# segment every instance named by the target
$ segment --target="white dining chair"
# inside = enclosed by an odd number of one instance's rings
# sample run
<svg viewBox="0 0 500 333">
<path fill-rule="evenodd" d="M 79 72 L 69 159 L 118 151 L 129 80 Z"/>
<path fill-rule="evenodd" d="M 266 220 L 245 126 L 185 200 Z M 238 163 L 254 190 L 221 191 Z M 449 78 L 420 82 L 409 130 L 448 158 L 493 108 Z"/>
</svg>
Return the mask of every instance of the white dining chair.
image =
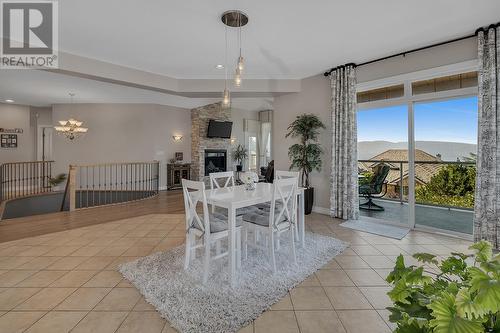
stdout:
<svg viewBox="0 0 500 333">
<path fill-rule="evenodd" d="M 235 185 L 234 176 L 234 172 L 232 171 L 228 171 L 226 172 L 219 172 L 211 173 L 209 174 L 210 180 L 210 185 L 211 189 L 218 188 L 224 188 L 229 186 L 233 186 Z M 225 181 L 220 181 L 221 179 L 225 179 Z M 220 184 L 223 183 L 222 185 Z"/>
<path fill-rule="evenodd" d="M 183 179 L 182 182 L 185 209 L 186 231 L 185 259 L 184 270 L 188 269 L 192 259 L 196 257 L 196 251 L 199 247 L 203 249 L 203 283 L 207 283 L 210 269 L 210 263 L 214 260 L 222 258 L 229 254 L 229 251 L 236 251 L 237 264 L 241 262 L 241 218 L 237 220 L 236 233 L 236 249 L 228 249 L 228 251 L 220 253 L 218 250 L 212 258 L 211 247 L 215 243 L 218 249 L 222 240 L 229 237 L 227 216 L 217 213 L 213 214 L 209 212 L 205 191 L 205 183 Z M 202 214 L 199 214 L 197 210 L 198 203 L 202 204 Z"/>
<path fill-rule="evenodd" d="M 295 242 L 296 216 L 295 212 L 297 208 L 297 178 L 288 178 L 284 179 L 276 179 L 273 184 L 272 197 L 269 211 L 261 210 L 256 213 L 250 213 L 243 216 L 243 255 L 246 259 L 248 255 L 248 244 L 261 249 L 268 251 L 271 264 L 273 271 L 276 272 L 275 241 L 282 233 L 289 232 L 290 244 L 290 252 L 294 263 L 296 263 Z M 253 244 L 249 242 L 248 234 L 251 230 L 254 234 L 259 233 L 264 236 L 264 245 L 258 244 L 258 239 L 254 238 Z M 281 200 L 281 205 L 275 204 Z"/>
<path fill-rule="evenodd" d="M 209 173 L 210 181 L 211 190 L 215 189 L 224 188 L 232 186 L 235 186 L 235 179 L 233 171 L 229 171 L 225 172 Z M 245 207 L 237 209 L 236 214 L 237 216 L 241 216 L 245 214 L 253 211 L 258 208 L 251 206 Z M 215 213 L 216 209 L 216 205 L 212 205 L 212 213 Z M 227 211 L 223 211 L 220 213 L 227 215 Z"/>
<path fill-rule="evenodd" d="M 299 178 L 299 172 L 297 171 L 287 171 L 275 170 L 275 179 L 292 178 L 297 178 L 297 182 Z"/>
<path fill-rule="evenodd" d="M 300 172 L 292 171 L 287 171 L 275 170 L 275 179 L 280 179 L 295 178 L 297 179 L 297 185 L 298 187 L 299 173 Z M 255 206 L 259 208 L 266 211 L 269 211 L 270 207 L 270 202 L 265 202 L 267 203 L 262 203 Z M 298 239 L 299 238 L 298 231 L 297 227 L 296 229 L 295 227 L 296 239 Z M 280 245 L 279 239 L 278 237 L 277 245 L 278 249 Z M 280 205 L 280 202 L 278 200 L 277 205 Z M 292 212 L 296 215 L 297 213 L 296 211 Z"/>
<path fill-rule="evenodd" d="M 213 189 L 221 188 L 225 188 L 229 186 L 234 186 L 235 184 L 234 172 L 232 171 L 229 171 L 225 172 L 219 172 L 211 173 L 209 174 L 210 182 L 210 188 Z M 214 213 L 216 208 L 215 204 L 210 206 L 212 206 L 212 213 Z"/>
</svg>

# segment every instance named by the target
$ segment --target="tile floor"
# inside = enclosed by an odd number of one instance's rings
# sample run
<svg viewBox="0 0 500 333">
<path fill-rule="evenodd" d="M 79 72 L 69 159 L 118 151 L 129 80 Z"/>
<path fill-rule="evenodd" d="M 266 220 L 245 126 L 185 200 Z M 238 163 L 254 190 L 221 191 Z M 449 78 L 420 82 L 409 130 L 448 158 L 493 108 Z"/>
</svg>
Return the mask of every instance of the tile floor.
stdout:
<svg viewBox="0 0 500 333">
<path fill-rule="evenodd" d="M 6 333 L 23 332 L 78 332 L 111 333 L 115 332 L 170 333 L 175 331 L 116 270 L 119 264 L 158 251 L 165 251 L 184 242 L 184 221 L 182 215 L 148 215 L 4 243 L 0 243 L 0 332 Z M 386 294 L 389 288 L 384 279 L 393 266 L 396 257 L 400 252 L 410 261 L 412 253 L 424 251 L 445 255 L 453 251 L 465 251 L 469 242 L 420 232 L 412 232 L 404 239 L 400 241 L 350 230 L 339 226 L 339 222 L 323 215 L 313 214 L 307 217 L 307 228 L 314 232 L 332 236 L 351 243 L 351 247 L 342 254 L 311 276 L 241 332 L 299 332 L 303 333 L 340 332 L 391 332 L 390 325 L 387 321 L 388 311 L 384 308 L 390 304 Z"/>
</svg>

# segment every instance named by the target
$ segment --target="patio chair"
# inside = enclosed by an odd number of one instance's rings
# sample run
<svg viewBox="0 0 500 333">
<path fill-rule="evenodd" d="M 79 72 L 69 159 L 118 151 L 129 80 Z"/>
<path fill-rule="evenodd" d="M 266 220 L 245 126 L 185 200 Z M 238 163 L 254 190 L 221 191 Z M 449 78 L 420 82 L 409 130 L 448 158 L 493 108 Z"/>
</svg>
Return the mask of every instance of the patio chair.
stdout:
<svg viewBox="0 0 500 333">
<path fill-rule="evenodd" d="M 211 261 L 219 259 L 229 254 L 230 249 L 222 253 L 216 253 L 212 258 L 211 248 L 214 243 L 220 250 L 220 242 L 229 237 L 227 216 L 217 213 L 213 214 L 209 212 L 205 191 L 205 183 L 183 179 L 182 182 L 185 209 L 186 227 L 186 234 L 185 257 L 184 269 L 188 270 L 192 258 L 196 258 L 196 249 L 203 248 L 203 283 L 206 283 L 208 279 L 210 266 Z M 241 244 L 241 217 L 237 221 L 236 234 L 236 244 Z M 241 248 L 238 246 L 236 250 L 237 262 L 241 262 Z M 202 203 L 202 214 L 198 213 L 197 208 L 198 203 Z M 197 245 L 197 239 L 202 241 Z"/>
<path fill-rule="evenodd" d="M 359 209 L 374 211 L 383 211 L 386 209 L 381 206 L 374 203 L 372 199 L 375 198 L 380 198 L 384 196 L 387 192 L 387 184 L 386 179 L 390 169 L 389 165 L 383 164 L 376 166 L 374 174 L 369 184 L 363 184 L 359 186 L 359 194 L 368 200 L 364 203 L 359 205 Z"/>
<path fill-rule="evenodd" d="M 247 259 L 249 242 L 248 235 L 249 231 L 253 231 L 253 233 L 260 232 L 263 237 L 264 245 L 258 244 L 258 240 L 254 238 L 253 246 L 260 249 L 263 249 L 268 252 L 271 265 L 274 273 L 276 273 L 275 240 L 279 235 L 285 232 L 289 234 L 290 248 L 290 256 L 296 264 L 295 241 L 296 217 L 295 213 L 297 205 L 296 195 L 297 195 L 297 178 L 288 178 L 286 179 L 275 179 L 273 186 L 272 199 L 269 211 L 260 210 L 259 212 L 247 214 L 243 216 L 243 257 Z M 279 206 L 276 204 L 279 199 L 283 203 Z"/>
</svg>

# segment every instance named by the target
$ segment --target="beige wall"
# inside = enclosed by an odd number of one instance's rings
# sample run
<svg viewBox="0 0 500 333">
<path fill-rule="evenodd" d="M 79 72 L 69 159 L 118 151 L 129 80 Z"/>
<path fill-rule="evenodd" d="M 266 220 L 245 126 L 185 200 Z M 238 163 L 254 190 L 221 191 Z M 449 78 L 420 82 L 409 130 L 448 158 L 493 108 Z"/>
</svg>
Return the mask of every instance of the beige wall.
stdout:
<svg viewBox="0 0 500 333">
<path fill-rule="evenodd" d="M 0 148 L 0 164 L 4 163 L 22 161 L 27 161 L 31 160 L 35 157 L 34 140 L 34 131 L 31 125 L 30 112 L 30 107 L 28 106 L 5 104 L 0 104 L 0 128 L 12 129 L 15 128 L 21 128 L 24 132 L 18 134 L 18 148 Z"/>
<path fill-rule="evenodd" d="M 4 163 L 26 161 L 31 161 L 36 159 L 36 130 L 38 125 L 51 124 L 50 115 L 50 108 L 42 108 L 19 105 L 0 103 L 0 128 L 12 129 L 15 128 L 21 128 L 24 133 L 18 133 L 18 148 L 0 148 L 0 164 Z"/>
<path fill-rule="evenodd" d="M 157 160 L 161 161 L 160 178 L 160 187 L 166 186 L 166 164 L 170 158 L 174 157 L 174 152 L 183 152 L 185 161 L 189 162 L 191 155 L 190 141 L 191 135 L 189 110 L 180 108 L 149 104 L 66 104 L 53 106 L 53 122 L 73 117 L 84 122 L 84 126 L 89 128 L 88 134 L 81 139 L 71 142 L 60 136 L 55 136 L 53 146 L 56 172 L 67 172 L 69 164 L 86 164 L 112 162 L 147 161 Z M 171 139 L 174 134 L 183 136 L 183 140 L 177 144 Z"/>
<path fill-rule="evenodd" d="M 324 151 L 323 158 L 323 167 L 321 172 L 313 172 L 311 175 L 311 184 L 315 189 L 315 199 L 314 206 L 325 209 L 329 209 L 329 185 L 331 153 L 331 136 L 330 104 L 331 94 L 329 80 L 322 75 L 312 77 L 302 80 L 302 92 L 296 93 L 276 97 L 273 104 L 274 109 L 273 136 L 272 148 L 274 157 L 276 170 L 289 170 L 288 148 L 296 141 L 292 139 L 285 139 L 286 130 L 289 124 L 294 120 L 297 115 L 304 113 L 312 113 L 318 115 L 324 123 L 327 129 L 322 132 L 320 138 L 320 142 Z"/>
<path fill-rule="evenodd" d="M 418 71 L 477 59 L 477 37 L 464 40 L 412 53 L 405 56 L 401 56 L 359 67 L 356 68 L 357 82 L 361 83 L 394 76 Z"/>
</svg>

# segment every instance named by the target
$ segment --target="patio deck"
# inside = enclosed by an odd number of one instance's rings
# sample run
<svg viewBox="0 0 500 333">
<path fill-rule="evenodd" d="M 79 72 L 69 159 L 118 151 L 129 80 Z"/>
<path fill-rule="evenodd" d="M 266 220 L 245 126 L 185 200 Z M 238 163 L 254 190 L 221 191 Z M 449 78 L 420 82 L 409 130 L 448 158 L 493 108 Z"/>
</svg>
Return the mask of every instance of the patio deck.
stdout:
<svg viewBox="0 0 500 333">
<path fill-rule="evenodd" d="M 472 235 L 473 227 L 472 218 L 473 220 L 473 212 L 468 210 L 451 209 L 443 207 L 420 205 L 416 205 L 415 217 L 416 221 L 416 225 L 441 229 L 444 231 L 452 231 Z M 404 224 L 408 224 L 408 204 L 397 201 L 379 200 L 373 200 L 375 203 L 384 207 L 385 211 L 380 212 L 374 211 L 360 210 L 360 215 Z M 364 198 L 360 198 L 360 202 L 364 202 Z"/>
</svg>

